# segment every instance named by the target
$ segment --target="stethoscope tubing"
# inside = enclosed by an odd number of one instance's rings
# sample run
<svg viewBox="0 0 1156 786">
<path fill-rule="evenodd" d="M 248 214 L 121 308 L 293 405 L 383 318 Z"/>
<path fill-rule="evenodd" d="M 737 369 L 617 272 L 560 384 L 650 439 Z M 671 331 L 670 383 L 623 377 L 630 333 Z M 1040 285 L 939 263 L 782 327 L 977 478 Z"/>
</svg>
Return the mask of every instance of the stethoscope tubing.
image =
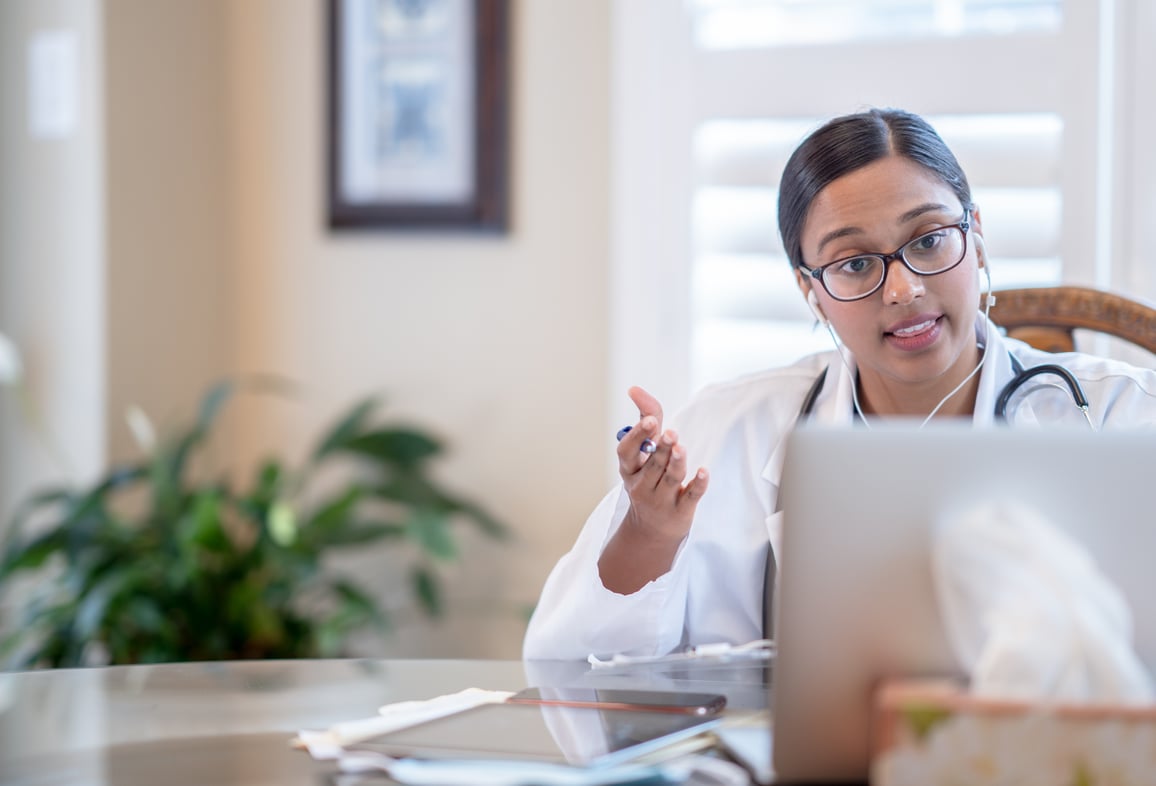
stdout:
<svg viewBox="0 0 1156 786">
<path fill-rule="evenodd" d="M 994 413 L 997 420 L 1006 421 L 1006 410 L 1011 398 L 1020 387 L 1033 377 L 1043 374 L 1050 374 L 1058 376 L 1065 382 L 1077 407 L 1088 417 L 1089 404 L 1080 383 L 1068 369 L 1058 364 L 1042 364 L 1026 370 L 1015 356 L 1009 353 L 1015 375 L 1002 390 L 997 398 Z"/>
</svg>

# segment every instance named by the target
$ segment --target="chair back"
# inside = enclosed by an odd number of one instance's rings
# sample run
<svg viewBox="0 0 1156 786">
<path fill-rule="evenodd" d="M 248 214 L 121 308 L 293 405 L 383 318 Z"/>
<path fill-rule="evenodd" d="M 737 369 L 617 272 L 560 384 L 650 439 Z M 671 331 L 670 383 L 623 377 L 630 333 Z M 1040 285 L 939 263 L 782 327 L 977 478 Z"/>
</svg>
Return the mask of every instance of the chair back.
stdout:
<svg viewBox="0 0 1156 786">
<path fill-rule="evenodd" d="M 1054 352 L 1071 351 L 1075 349 L 1073 330 L 1082 329 L 1103 333 L 1129 342 L 1156 354 L 1156 306 L 1107 291 L 1077 286 L 1052 287 L 994 290 L 996 300 L 989 313 L 991 320 L 1006 330 L 1008 335 L 1043 350 Z"/>
</svg>

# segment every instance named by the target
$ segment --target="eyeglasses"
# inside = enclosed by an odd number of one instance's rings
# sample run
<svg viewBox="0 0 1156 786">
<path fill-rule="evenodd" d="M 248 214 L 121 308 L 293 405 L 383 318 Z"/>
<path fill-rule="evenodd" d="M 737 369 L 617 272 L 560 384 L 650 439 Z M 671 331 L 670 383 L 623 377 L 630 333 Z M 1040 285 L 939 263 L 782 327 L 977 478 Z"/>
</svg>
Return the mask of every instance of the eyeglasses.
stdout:
<svg viewBox="0 0 1156 786">
<path fill-rule="evenodd" d="M 966 212 L 961 222 L 937 228 L 908 241 L 891 254 L 865 254 L 844 258 L 816 268 L 811 268 L 800 262 L 799 267 L 820 283 L 831 297 L 840 301 L 853 301 L 868 297 L 883 286 L 891 260 L 900 260 L 909 271 L 921 276 L 931 276 L 945 272 L 957 266 L 966 255 L 970 212 Z"/>
</svg>

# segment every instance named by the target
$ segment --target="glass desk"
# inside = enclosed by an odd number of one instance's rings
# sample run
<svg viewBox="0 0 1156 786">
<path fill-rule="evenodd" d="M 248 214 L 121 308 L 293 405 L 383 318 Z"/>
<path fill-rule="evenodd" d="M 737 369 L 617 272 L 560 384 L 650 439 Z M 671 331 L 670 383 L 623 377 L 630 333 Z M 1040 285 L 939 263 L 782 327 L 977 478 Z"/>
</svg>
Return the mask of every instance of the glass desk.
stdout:
<svg viewBox="0 0 1156 786">
<path fill-rule="evenodd" d="M 329 784 L 336 769 L 332 763 L 318 762 L 290 746 L 290 739 L 300 728 L 322 729 L 339 722 L 374 716 L 381 705 L 399 701 L 426 699 L 471 687 L 513 691 L 529 685 L 572 685 L 670 688 L 727 693 L 729 712 L 759 712 L 767 708 L 766 664 L 720 670 L 701 664 L 653 669 L 591 671 L 585 663 L 445 660 L 314 660 L 146 665 L 109 668 L 0 673 L 0 783 L 6 786 L 190 784 Z"/>
</svg>

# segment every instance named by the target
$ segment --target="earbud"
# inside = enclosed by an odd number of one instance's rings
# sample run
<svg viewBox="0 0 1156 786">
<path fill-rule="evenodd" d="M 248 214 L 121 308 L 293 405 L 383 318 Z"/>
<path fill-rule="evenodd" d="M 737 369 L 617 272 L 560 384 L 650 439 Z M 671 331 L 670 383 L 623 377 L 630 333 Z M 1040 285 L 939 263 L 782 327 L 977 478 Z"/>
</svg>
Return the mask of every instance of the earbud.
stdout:
<svg viewBox="0 0 1156 786">
<path fill-rule="evenodd" d="M 974 239 L 977 250 L 981 253 L 980 261 L 984 272 L 987 286 L 987 294 L 985 302 L 987 308 L 994 306 L 996 302 L 996 298 L 992 293 L 993 289 L 990 272 L 990 266 L 986 254 L 986 250 L 982 236 L 976 234 Z"/>
<path fill-rule="evenodd" d="M 816 319 L 820 324 L 827 325 L 829 324 L 828 320 L 823 313 L 819 304 L 813 288 L 808 292 L 807 299 L 807 303 Z"/>
</svg>

